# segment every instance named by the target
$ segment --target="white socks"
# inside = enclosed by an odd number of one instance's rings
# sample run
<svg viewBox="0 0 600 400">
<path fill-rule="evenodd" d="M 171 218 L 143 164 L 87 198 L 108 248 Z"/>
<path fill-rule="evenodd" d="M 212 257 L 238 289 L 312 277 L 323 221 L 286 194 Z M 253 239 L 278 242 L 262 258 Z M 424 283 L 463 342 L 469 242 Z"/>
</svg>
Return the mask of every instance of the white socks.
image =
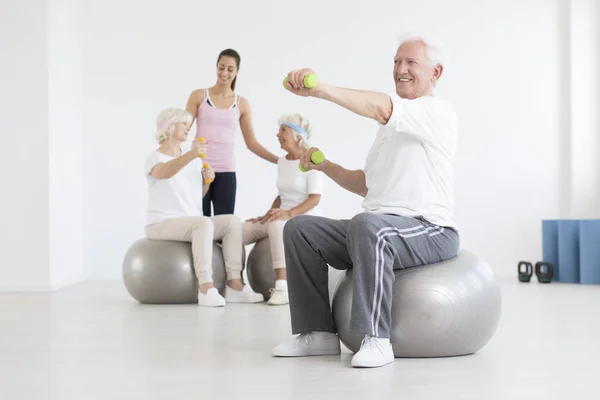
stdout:
<svg viewBox="0 0 600 400">
<path fill-rule="evenodd" d="M 287 292 L 288 290 L 287 284 L 287 280 L 276 280 L 275 285 L 275 290 L 279 290 Z"/>
<path fill-rule="evenodd" d="M 287 280 L 276 280 L 275 286 L 271 291 L 271 295 L 268 301 L 268 305 L 284 305 L 289 303 L 289 297 L 288 293 Z"/>
</svg>

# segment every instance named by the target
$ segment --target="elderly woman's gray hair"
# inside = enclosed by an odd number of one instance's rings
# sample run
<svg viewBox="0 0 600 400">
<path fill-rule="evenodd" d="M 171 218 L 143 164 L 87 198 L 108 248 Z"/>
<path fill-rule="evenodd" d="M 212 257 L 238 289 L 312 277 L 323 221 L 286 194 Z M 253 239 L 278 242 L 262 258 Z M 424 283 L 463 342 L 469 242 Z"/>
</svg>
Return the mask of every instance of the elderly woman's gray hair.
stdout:
<svg viewBox="0 0 600 400">
<path fill-rule="evenodd" d="M 278 122 L 278 126 L 287 126 L 291 128 L 295 138 L 299 142 L 299 146 L 304 149 L 307 149 L 311 147 L 310 142 L 312 127 L 308 119 L 297 113 L 293 114 L 288 114 L 281 116 Z"/>
<path fill-rule="evenodd" d="M 192 122 L 193 118 L 191 114 L 185 110 L 178 108 L 167 108 L 160 112 L 156 120 L 156 126 L 157 130 L 155 136 L 155 138 L 159 144 L 162 144 L 174 130 L 176 123 L 181 122 L 179 123 L 189 124 Z"/>
</svg>

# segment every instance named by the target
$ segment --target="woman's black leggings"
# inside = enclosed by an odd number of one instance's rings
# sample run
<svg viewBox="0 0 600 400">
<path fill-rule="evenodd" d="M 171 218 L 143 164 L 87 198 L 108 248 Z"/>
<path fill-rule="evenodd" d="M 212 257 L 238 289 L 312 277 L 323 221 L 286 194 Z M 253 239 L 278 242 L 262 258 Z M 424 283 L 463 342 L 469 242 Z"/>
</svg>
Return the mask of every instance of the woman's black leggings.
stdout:
<svg viewBox="0 0 600 400">
<path fill-rule="evenodd" d="M 211 203 L 214 211 L 214 215 L 230 214 L 234 214 L 235 206 L 237 183 L 235 172 L 216 172 L 214 180 L 210 186 L 208 191 L 203 199 L 203 215 L 209 217 L 211 216 Z"/>
</svg>

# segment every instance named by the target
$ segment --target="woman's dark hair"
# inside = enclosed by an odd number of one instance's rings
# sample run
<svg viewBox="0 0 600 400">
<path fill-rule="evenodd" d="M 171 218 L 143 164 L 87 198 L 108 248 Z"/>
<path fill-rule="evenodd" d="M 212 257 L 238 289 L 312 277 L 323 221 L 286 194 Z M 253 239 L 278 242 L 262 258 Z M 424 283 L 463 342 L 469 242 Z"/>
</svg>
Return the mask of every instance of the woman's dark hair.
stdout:
<svg viewBox="0 0 600 400">
<path fill-rule="evenodd" d="M 232 49 L 225 49 L 220 53 L 217 62 L 217 66 L 222 57 L 226 56 L 234 58 L 236 62 L 236 66 L 238 70 L 239 70 L 241 59 L 239 53 Z M 236 76 L 231 83 L 231 89 L 235 91 L 235 86 L 237 78 L 237 73 Z"/>
</svg>

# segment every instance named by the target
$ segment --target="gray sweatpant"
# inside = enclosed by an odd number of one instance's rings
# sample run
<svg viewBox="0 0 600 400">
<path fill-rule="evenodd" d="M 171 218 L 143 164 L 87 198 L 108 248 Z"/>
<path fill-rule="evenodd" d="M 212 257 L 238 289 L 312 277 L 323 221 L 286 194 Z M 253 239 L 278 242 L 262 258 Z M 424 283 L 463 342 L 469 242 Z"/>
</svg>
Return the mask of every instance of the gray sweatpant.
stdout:
<svg viewBox="0 0 600 400">
<path fill-rule="evenodd" d="M 336 332 L 330 305 L 328 289 L 328 265 L 336 269 L 353 269 L 353 297 L 350 329 L 355 333 L 384 338 L 390 338 L 392 295 L 392 286 L 395 276 L 393 270 L 414 267 L 443 261 L 455 257 L 459 248 L 459 233 L 454 229 L 437 226 L 423 219 L 386 214 L 361 213 L 349 220 L 337 220 L 316 216 L 300 215 L 288 221 L 284 228 L 284 241 L 292 330 L 293 334 L 316 331 Z"/>
</svg>

